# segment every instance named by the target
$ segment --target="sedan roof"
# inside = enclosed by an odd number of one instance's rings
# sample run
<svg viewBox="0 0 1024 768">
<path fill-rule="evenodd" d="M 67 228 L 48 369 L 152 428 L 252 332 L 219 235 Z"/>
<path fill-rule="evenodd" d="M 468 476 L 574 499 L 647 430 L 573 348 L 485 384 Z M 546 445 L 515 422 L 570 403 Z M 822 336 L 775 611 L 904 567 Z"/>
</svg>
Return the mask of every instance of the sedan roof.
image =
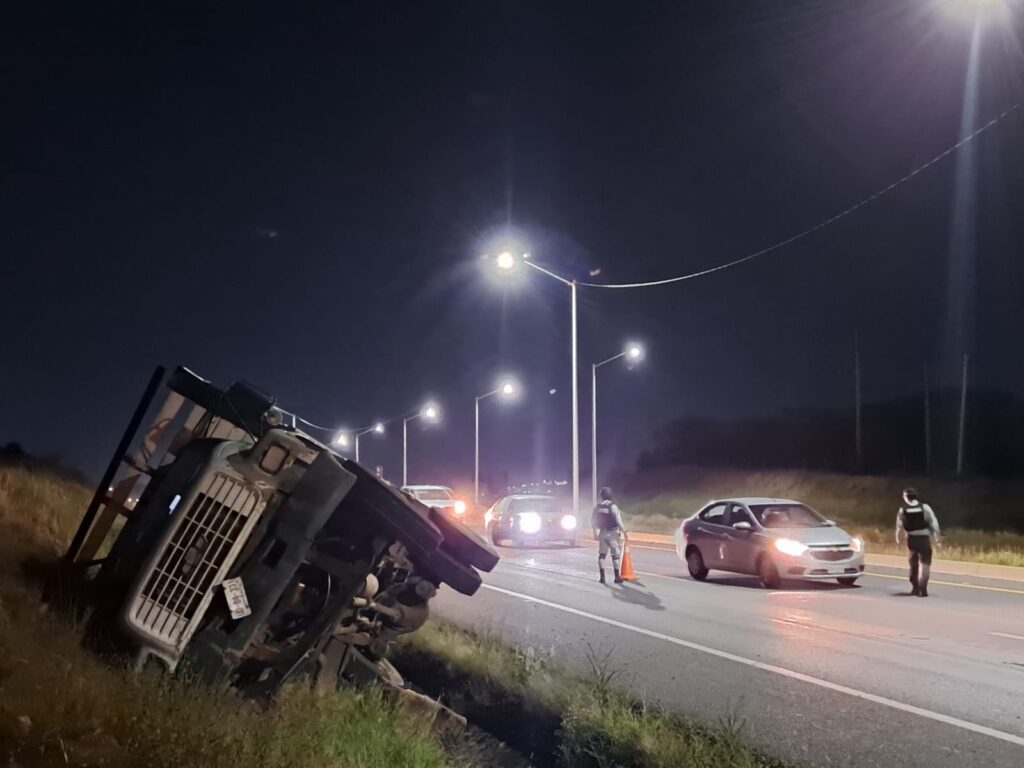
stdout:
<svg viewBox="0 0 1024 768">
<path fill-rule="evenodd" d="M 788 499 L 769 497 L 731 497 L 714 500 L 707 503 L 712 504 L 728 502 L 733 502 L 749 506 L 753 504 L 799 504 L 803 505 L 803 502 Z"/>
</svg>

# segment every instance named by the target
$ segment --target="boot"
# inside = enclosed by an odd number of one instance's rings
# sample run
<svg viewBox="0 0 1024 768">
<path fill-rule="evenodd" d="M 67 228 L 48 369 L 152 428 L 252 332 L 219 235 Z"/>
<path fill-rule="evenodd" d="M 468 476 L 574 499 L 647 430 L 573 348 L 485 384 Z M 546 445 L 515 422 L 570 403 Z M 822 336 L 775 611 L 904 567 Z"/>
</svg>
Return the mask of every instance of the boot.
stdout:
<svg viewBox="0 0 1024 768">
<path fill-rule="evenodd" d="M 614 583 L 619 584 L 623 584 L 623 579 L 621 578 L 620 571 L 617 566 L 614 570 Z"/>
<path fill-rule="evenodd" d="M 606 583 L 605 571 L 602 567 L 599 570 L 599 583 L 604 584 Z"/>
</svg>

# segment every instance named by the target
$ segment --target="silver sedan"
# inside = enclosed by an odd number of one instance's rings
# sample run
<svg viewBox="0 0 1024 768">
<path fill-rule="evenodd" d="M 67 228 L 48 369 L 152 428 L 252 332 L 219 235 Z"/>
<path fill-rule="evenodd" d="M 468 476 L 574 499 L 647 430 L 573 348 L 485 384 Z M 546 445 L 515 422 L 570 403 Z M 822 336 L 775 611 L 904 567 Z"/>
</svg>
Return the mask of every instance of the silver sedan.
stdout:
<svg viewBox="0 0 1024 768">
<path fill-rule="evenodd" d="M 784 580 L 813 580 L 834 579 L 845 586 L 852 586 L 864 570 L 864 548 L 862 540 L 849 534 L 808 506 L 797 501 L 761 497 L 724 499 L 710 502 L 695 515 L 682 522 L 675 535 L 677 553 L 685 562 L 693 579 L 704 580 L 710 570 L 720 570 L 757 576 L 765 588 L 777 588 Z"/>
</svg>

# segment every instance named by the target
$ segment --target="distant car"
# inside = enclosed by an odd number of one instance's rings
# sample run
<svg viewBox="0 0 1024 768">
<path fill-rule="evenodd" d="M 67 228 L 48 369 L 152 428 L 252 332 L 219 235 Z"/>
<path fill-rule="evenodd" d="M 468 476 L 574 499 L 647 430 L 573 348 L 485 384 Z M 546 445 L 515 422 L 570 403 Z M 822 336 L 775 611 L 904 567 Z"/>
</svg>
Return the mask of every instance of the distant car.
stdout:
<svg viewBox="0 0 1024 768">
<path fill-rule="evenodd" d="M 485 513 L 484 518 L 487 534 L 495 545 L 499 545 L 504 541 L 511 541 L 516 547 L 528 544 L 563 542 L 575 547 L 578 540 L 576 516 L 572 513 L 570 505 L 558 499 L 549 496 L 520 494 L 503 497 Z"/>
<path fill-rule="evenodd" d="M 411 485 L 402 487 L 402 491 L 410 495 L 427 506 L 437 509 L 450 518 L 462 521 L 466 518 L 467 504 L 462 500 L 457 498 L 450 487 L 438 485 Z"/>
<path fill-rule="evenodd" d="M 852 586 L 864 570 L 864 545 L 860 539 L 852 536 L 808 506 L 798 501 L 769 498 L 733 498 L 713 501 L 682 523 L 675 535 L 677 553 L 686 563 L 690 576 L 703 582 L 711 569 L 756 575 L 765 588 L 777 588 L 783 581 L 836 579 L 841 585 Z"/>
</svg>

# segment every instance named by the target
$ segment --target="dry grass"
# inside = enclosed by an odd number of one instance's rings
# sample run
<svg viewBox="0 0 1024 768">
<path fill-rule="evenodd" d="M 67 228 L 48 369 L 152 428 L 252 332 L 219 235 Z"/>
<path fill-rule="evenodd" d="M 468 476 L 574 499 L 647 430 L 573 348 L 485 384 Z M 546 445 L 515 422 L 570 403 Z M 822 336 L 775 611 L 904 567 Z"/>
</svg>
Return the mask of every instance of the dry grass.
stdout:
<svg viewBox="0 0 1024 768">
<path fill-rule="evenodd" d="M 505 642 L 497 633 L 469 630 L 432 620 L 425 628 L 403 640 L 401 654 L 408 662 L 445 669 L 449 691 L 480 698 L 485 697 L 502 709 L 517 701 L 520 712 L 502 711 L 505 718 L 512 718 L 520 732 L 529 731 L 533 722 L 554 714 L 559 764 L 574 768 L 763 768 L 779 764 L 747 748 L 741 740 L 742 724 L 735 720 L 710 725 L 698 724 L 683 717 L 652 708 L 634 700 L 616 687 L 619 672 L 610 665 L 610 656 L 591 650 L 588 672 L 579 675 L 556 663 L 549 655 L 526 652 Z"/>
<path fill-rule="evenodd" d="M 394 766 L 433 768 L 449 764 L 426 723 L 395 710 L 374 691 L 347 691 L 321 698 L 306 689 L 288 689 L 272 709 L 259 708 L 230 693 L 193 682 L 157 675 L 137 676 L 85 653 L 78 644 L 78 632 L 62 618 L 40 611 L 37 586 L 23 575 L 17 563 L 24 557 L 51 557 L 64 548 L 88 500 L 90 491 L 53 473 L 0 466 L 0 763 L 23 766 L 164 766 L 178 768 L 223 768 L 263 766 L 270 768 L 390 768 Z"/>
</svg>

